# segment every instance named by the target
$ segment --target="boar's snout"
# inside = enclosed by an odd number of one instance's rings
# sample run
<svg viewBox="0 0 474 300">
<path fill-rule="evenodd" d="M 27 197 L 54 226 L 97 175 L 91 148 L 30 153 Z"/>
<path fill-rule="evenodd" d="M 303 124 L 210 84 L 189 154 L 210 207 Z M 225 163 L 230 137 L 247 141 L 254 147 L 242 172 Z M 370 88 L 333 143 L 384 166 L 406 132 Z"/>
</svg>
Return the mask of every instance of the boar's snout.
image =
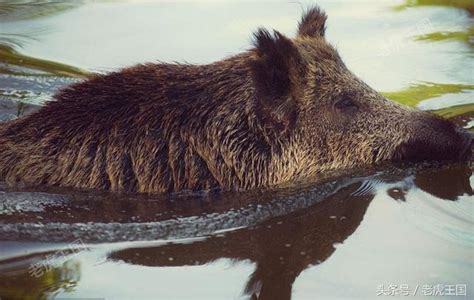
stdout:
<svg viewBox="0 0 474 300">
<path fill-rule="evenodd" d="M 450 121 L 427 113 L 422 113 L 421 117 L 411 126 L 411 133 L 409 137 L 405 142 L 398 146 L 394 154 L 395 160 L 412 161 L 435 161 L 458 160 L 466 160 L 471 159 L 474 138 L 474 134 L 456 125 Z"/>
</svg>

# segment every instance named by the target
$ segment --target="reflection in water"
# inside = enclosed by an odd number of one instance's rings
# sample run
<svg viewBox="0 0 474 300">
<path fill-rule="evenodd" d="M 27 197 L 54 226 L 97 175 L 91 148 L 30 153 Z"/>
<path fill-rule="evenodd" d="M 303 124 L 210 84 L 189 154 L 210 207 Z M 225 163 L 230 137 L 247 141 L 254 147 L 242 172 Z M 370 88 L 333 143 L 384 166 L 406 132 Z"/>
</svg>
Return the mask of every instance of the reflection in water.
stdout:
<svg viewBox="0 0 474 300">
<path fill-rule="evenodd" d="M 68 292 L 73 290 L 80 280 L 80 264 L 76 261 L 67 260 L 59 265 L 49 265 L 44 269 L 34 269 L 34 267 L 48 259 L 54 252 L 46 252 L 25 256 L 2 260 L 0 264 L 0 299 L 24 299 L 22 300 L 52 298 L 60 291 Z"/>
<path fill-rule="evenodd" d="M 341 243 L 357 229 L 374 194 L 370 193 L 370 183 L 364 182 L 362 184 L 349 186 L 328 197 L 320 203 L 303 210 L 269 220 L 255 226 L 237 230 L 224 235 L 212 236 L 205 240 L 189 244 L 171 244 L 159 247 L 139 248 L 131 248 L 111 253 L 110 258 L 132 264 L 160 267 L 205 264 L 223 257 L 238 260 L 250 260 L 256 263 L 256 269 L 247 282 L 245 292 L 253 299 L 290 299 L 293 283 L 300 273 L 308 267 L 322 263 L 336 250 L 335 244 Z M 434 172 L 419 171 L 415 177 L 414 184 L 428 193 L 445 200 L 456 200 L 458 196 L 465 194 L 473 195 L 469 180 L 472 172 L 468 166 L 445 168 L 442 172 Z M 368 181 L 382 182 L 378 176 Z M 406 185 L 396 186 L 400 189 L 406 189 Z M 388 177 L 386 183 L 396 178 Z M 387 193 L 393 192 L 394 188 L 390 188 Z M 173 257 L 172 262 L 167 258 Z"/>
<path fill-rule="evenodd" d="M 52 241 L 70 241 L 80 238 L 84 241 L 95 242 L 113 242 L 127 240 L 145 240 L 187 238 L 213 233 L 217 230 L 226 230 L 242 227 L 248 227 L 272 218 L 286 215 L 297 210 L 307 208 L 322 201 L 330 195 L 348 187 L 359 185 L 367 179 L 363 177 L 343 177 L 338 180 L 320 178 L 318 186 L 307 182 L 291 187 L 274 190 L 262 190 L 239 193 L 228 192 L 224 193 L 216 192 L 190 194 L 185 192 L 171 195 L 125 195 L 91 192 L 76 192 L 60 188 L 45 188 L 41 191 L 36 188 L 32 191 L 10 188 L 3 192 L 3 208 L 0 213 L 5 224 L 0 227 L 0 234 L 4 240 L 16 240 L 20 239 Z"/>
<path fill-rule="evenodd" d="M 271 219 L 255 226 L 232 231 L 226 234 L 212 236 L 202 241 L 198 241 L 191 244 L 170 244 L 158 247 L 144 248 L 132 248 L 115 252 L 110 255 L 111 259 L 133 264 L 158 267 L 163 266 L 202 265 L 221 258 L 227 258 L 235 260 L 250 260 L 256 264 L 256 268 L 246 284 L 245 293 L 256 299 L 290 299 L 292 285 L 298 275 L 309 266 L 316 265 L 324 261 L 335 251 L 334 244 L 343 242 L 359 225 L 370 202 L 372 195 L 354 197 L 350 194 L 356 190 L 356 186 L 351 186 L 342 190 L 338 193 L 329 197 L 320 203 L 303 210 L 292 213 L 288 215 Z M 174 258 L 171 262 L 168 257 Z"/>
<path fill-rule="evenodd" d="M 132 243 L 108 247 L 108 262 L 151 267 L 202 266 L 224 258 L 234 261 L 251 261 L 257 267 L 247 280 L 243 293 L 250 299 L 291 299 L 292 287 L 299 274 L 306 269 L 324 262 L 338 249 L 337 245 L 342 243 L 357 230 L 363 219 L 369 205 L 376 195 L 387 194 L 401 205 L 407 200 L 406 195 L 414 189 L 420 189 L 442 201 L 456 201 L 459 196 L 473 194 L 470 182 L 473 170 L 468 163 L 435 167 L 404 169 L 391 168 L 391 171 L 375 172 L 371 175 L 349 180 L 344 177 L 317 185 L 308 185 L 304 188 L 306 194 L 300 189 L 290 188 L 275 192 L 271 197 L 256 201 L 257 194 L 218 198 L 212 206 L 202 201 L 203 195 L 180 196 L 176 199 L 148 199 L 131 198 L 129 203 L 122 199 L 113 209 L 101 195 L 96 204 L 105 203 L 101 208 L 93 209 L 104 213 L 91 212 L 89 227 L 83 227 L 89 232 L 94 232 L 94 227 L 100 227 L 101 222 L 116 222 L 116 227 L 109 234 L 114 236 L 114 240 L 130 241 L 128 224 L 133 221 L 136 226 L 141 223 L 131 219 L 124 219 L 124 210 L 129 215 L 144 218 L 142 223 L 157 230 L 166 230 L 160 224 L 170 218 L 174 220 L 173 225 L 192 235 L 187 237 L 206 237 L 182 243 L 166 243 L 137 246 Z M 3 259 L 0 263 L 1 283 L 0 298 L 17 294 L 7 294 L 8 287 L 30 286 L 35 293 L 49 294 L 52 286 L 63 291 L 75 281 L 80 288 L 80 270 L 75 268 L 73 279 L 60 274 L 71 274 L 69 265 L 64 265 L 54 270 L 54 276 L 32 280 L 27 270 L 32 258 L 28 256 Z M 90 193 L 69 200 L 56 196 L 52 197 L 54 204 L 43 199 L 36 208 L 23 204 L 21 210 L 14 214 L 1 216 L 8 223 L 37 222 L 35 215 L 50 218 L 59 226 L 55 230 L 62 230 L 60 225 L 69 221 L 53 214 L 49 208 L 71 212 L 73 219 L 70 223 L 76 222 L 75 218 L 85 218 L 83 211 L 85 198 L 89 198 L 88 206 L 94 202 Z M 59 238 L 51 227 L 49 231 L 37 225 L 35 233 L 33 227 L 22 233 L 21 239 L 37 239 L 38 234 Z M 186 217 L 205 215 L 199 222 L 204 223 L 192 232 L 187 229 Z M 242 210 L 237 214 L 228 214 L 239 205 L 244 205 L 257 201 L 259 209 Z M 294 205 L 305 195 L 310 198 L 320 194 L 321 200 L 307 201 L 305 205 Z M 8 192 L 12 200 L 20 193 L 27 194 L 32 192 Z M 100 252 L 100 246 L 90 245 L 92 251 Z M 36 259 L 44 259 L 44 254 L 32 256 Z M 90 234 L 85 233 L 81 238 L 90 238 Z M 142 235 L 136 233 L 135 238 L 143 239 Z M 209 231 L 205 225 L 209 225 L 214 234 Z M 230 231 L 219 232 L 223 229 L 234 229 Z M 278 199 L 279 205 L 275 205 L 274 199 Z M 390 201 L 388 197 L 380 201 Z M 72 236 L 65 235 L 66 240 Z"/>
<path fill-rule="evenodd" d="M 456 200 L 462 194 L 473 195 L 473 191 L 470 183 L 472 172 L 471 168 L 467 166 L 458 167 L 449 167 L 442 170 L 442 172 L 432 172 L 420 171 L 415 178 L 415 186 L 438 198 L 446 200 Z"/>
</svg>

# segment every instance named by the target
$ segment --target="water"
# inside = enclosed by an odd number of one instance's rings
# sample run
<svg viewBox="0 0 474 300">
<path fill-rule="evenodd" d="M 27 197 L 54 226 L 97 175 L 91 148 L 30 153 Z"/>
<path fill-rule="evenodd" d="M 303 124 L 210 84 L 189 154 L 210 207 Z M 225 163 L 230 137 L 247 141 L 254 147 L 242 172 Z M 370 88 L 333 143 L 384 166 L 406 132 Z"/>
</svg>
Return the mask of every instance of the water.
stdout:
<svg viewBox="0 0 474 300">
<path fill-rule="evenodd" d="M 0 299 L 71 298 L 128 299 L 263 299 L 375 299 L 392 292 L 425 298 L 438 289 L 437 298 L 450 298 L 452 293 L 468 298 L 474 298 L 474 208 L 472 162 L 461 164 L 388 166 L 329 174 L 277 190 L 261 190 L 244 193 L 205 193 L 146 196 L 140 195 L 121 195 L 53 188 L 28 189 L 0 187 Z M 259 26 L 277 29 L 288 35 L 293 35 L 302 9 L 310 2 L 240 2 L 62 1 L 3 1 L 0 6 L 0 119 L 10 119 L 35 110 L 61 87 L 86 77 L 92 72 L 106 72 L 136 63 L 156 60 L 207 63 L 248 49 L 252 32 Z M 329 15 L 327 37 L 339 50 L 348 67 L 372 86 L 394 100 L 442 115 L 467 128 L 474 128 L 474 4 L 469 0 L 450 1 L 453 6 L 443 5 L 444 1 L 318 1 Z"/>
</svg>

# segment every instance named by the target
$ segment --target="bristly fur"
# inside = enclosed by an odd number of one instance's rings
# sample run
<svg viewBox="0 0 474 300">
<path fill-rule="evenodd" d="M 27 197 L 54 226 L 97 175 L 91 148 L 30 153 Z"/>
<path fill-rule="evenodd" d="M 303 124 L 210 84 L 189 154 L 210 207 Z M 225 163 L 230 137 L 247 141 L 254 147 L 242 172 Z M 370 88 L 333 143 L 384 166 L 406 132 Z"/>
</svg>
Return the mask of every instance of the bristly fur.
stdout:
<svg viewBox="0 0 474 300">
<path fill-rule="evenodd" d="M 318 7 L 315 6 L 308 9 L 305 13 L 302 19 L 299 23 L 298 30 L 298 36 L 305 37 L 303 36 L 312 37 L 324 37 L 326 28 L 325 25 L 327 18 L 326 14 Z"/>
<path fill-rule="evenodd" d="M 302 17 L 297 38 L 291 39 L 276 31 L 258 30 L 255 34 L 254 48 L 244 53 L 207 65 L 169 64 L 161 63 L 139 65 L 74 84 L 61 91 L 38 112 L 0 126 L 0 178 L 9 184 L 50 185 L 132 192 L 163 192 L 213 189 L 238 190 L 279 184 L 308 177 L 328 169 L 345 168 L 392 159 L 454 159 L 464 155 L 468 141 L 452 123 L 425 113 L 414 111 L 389 101 L 362 82 L 347 69 L 336 51 L 324 40 L 325 14 L 317 8 L 312 8 Z"/>
<path fill-rule="evenodd" d="M 277 31 L 274 31 L 273 35 L 264 29 L 259 29 L 255 34 L 255 48 L 258 58 L 252 62 L 253 80 L 255 85 L 256 95 L 259 104 L 255 106 L 257 116 L 260 118 L 264 127 L 269 128 L 268 133 L 275 132 L 279 135 L 287 133 L 294 124 L 297 116 L 296 97 L 293 92 L 298 84 L 298 66 L 302 65 L 301 58 L 295 44 L 289 39 Z"/>
</svg>

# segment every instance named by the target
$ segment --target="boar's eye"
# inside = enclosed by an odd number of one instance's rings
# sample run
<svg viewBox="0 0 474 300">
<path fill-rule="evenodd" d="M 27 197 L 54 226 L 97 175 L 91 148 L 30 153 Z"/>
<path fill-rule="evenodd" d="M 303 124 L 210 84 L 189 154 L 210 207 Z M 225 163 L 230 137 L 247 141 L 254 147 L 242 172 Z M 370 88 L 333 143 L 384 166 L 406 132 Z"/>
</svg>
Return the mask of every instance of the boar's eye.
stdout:
<svg viewBox="0 0 474 300">
<path fill-rule="evenodd" d="M 357 108 L 357 106 L 355 102 L 349 97 L 348 96 L 344 96 L 333 104 L 336 109 L 342 110 L 346 110 L 350 109 L 351 110 Z"/>
</svg>

